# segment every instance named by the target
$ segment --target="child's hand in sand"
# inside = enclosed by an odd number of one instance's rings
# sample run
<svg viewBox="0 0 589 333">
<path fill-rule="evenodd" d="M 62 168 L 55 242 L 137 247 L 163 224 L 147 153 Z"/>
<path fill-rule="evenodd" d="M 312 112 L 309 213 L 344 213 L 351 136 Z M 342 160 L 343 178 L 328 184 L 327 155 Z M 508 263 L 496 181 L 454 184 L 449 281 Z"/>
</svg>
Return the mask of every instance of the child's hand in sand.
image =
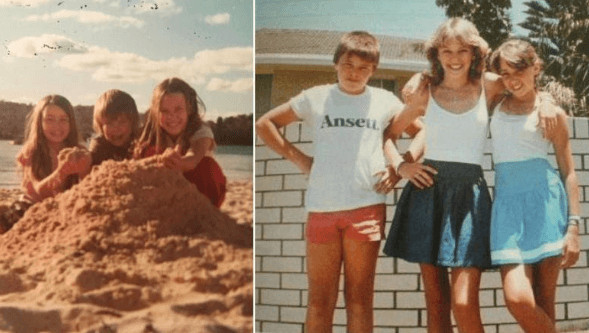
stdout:
<svg viewBox="0 0 589 333">
<path fill-rule="evenodd" d="M 176 148 L 168 148 L 162 153 L 161 158 L 162 161 L 165 167 L 175 170 L 182 170 L 181 165 L 182 156 L 179 150 L 179 146 L 176 146 Z"/>
<path fill-rule="evenodd" d="M 63 175 L 80 174 L 80 175 L 85 173 L 89 170 L 91 163 L 91 158 L 90 154 L 87 150 L 76 147 L 69 148 L 65 148 L 60 151 L 58 157 L 58 166 L 59 172 Z"/>
<path fill-rule="evenodd" d="M 59 152 L 58 157 L 58 165 L 57 169 L 58 169 L 60 174 L 67 176 L 76 173 L 76 164 L 75 166 L 76 159 L 75 152 L 74 148 L 64 148 Z"/>
</svg>

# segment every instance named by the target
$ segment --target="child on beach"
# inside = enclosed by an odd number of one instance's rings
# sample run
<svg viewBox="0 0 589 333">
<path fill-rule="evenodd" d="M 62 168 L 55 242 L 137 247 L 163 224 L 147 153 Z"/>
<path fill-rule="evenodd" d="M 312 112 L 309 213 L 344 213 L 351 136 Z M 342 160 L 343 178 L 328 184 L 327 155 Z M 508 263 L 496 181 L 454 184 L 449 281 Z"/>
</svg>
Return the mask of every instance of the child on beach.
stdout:
<svg viewBox="0 0 589 333">
<path fill-rule="evenodd" d="M 116 89 L 112 89 L 105 92 L 101 95 L 94 106 L 93 127 L 97 136 L 91 140 L 89 147 L 92 157 L 92 165 L 100 165 L 104 160 L 112 159 L 117 161 L 132 158 L 132 142 L 138 136 L 139 128 L 139 115 L 135 101 L 128 93 Z"/>
<path fill-rule="evenodd" d="M 496 108 L 490 125 L 493 141 L 493 157 L 495 165 L 495 195 L 492 212 L 491 231 L 491 257 L 493 265 L 500 265 L 506 305 L 525 332 L 555 332 L 555 304 L 556 284 L 560 269 L 573 266 L 579 257 L 579 200 L 578 185 L 570 147 L 566 113 L 556 106 L 557 121 L 556 126 L 545 138 L 537 127 L 539 98 L 535 82 L 541 70 L 541 62 L 534 49 L 527 41 L 511 40 L 502 44 L 493 54 L 490 61 L 492 69 L 501 75 L 509 94 Z M 560 174 L 565 184 L 563 185 L 558 173 L 548 162 L 548 150 L 553 145 Z"/>
<path fill-rule="evenodd" d="M 487 109 L 500 97 L 504 88 L 497 75 L 483 73 L 488 47 L 472 23 L 460 18 L 451 18 L 441 25 L 426 44 L 426 53 L 431 65 L 431 81 L 427 87 L 410 97 L 406 102 L 419 105 L 407 109 L 394 119 L 392 133 L 397 136 L 409 123 L 424 115 L 426 138 L 425 162 L 421 163 L 403 163 L 395 166 L 401 176 L 410 180 L 404 189 L 397 205 L 394 218 L 384 249 L 385 254 L 419 264 L 424 284 L 427 313 L 428 332 L 452 332 L 450 309 L 452 309 L 459 331 L 473 333 L 483 332 L 478 295 L 482 269 L 491 266 L 489 239 L 490 228 L 491 200 L 481 167 L 489 117 Z M 434 185 L 423 189 L 415 184 L 432 181 L 432 168 L 437 170 Z M 448 267 L 451 271 L 449 280 Z"/>
<path fill-rule="evenodd" d="M 309 332 L 331 332 L 342 263 L 344 267 L 345 299 L 348 325 L 347 332 L 371 332 L 373 327 L 373 312 L 372 307 L 376 260 L 381 240 L 384 236 L 385 202 L 385 192 L 391 191 L 394 181 L 388 181 L 394 174 L 387 168 L 383 151 L 383 135 L 393 116 L 402 109 L 403 105 L 393 93 L 366 85 L 375 71 L 379 61 L 379 44 L 375 37 L 364 31 L 354 31 L 343 35 L 335 52 L 333 60 L 339 83 L 318 86 L 305 90 L 287 102 L 267 112 L 256 123 L 256 133 L 270 148 L 293 163 L 305 174 L 309 175 L 305 203 L 308 214 L 306 229 L 306 251 L 309 291 L 305 330 Z M 285 126 L 301 119 L 314 129 L 314 157 L 309 156 L 290 143 L 278 130 Z"/>
<path fill-rule="evenodd" d="M 165 166 L 183 172 L 185 177 L 197 187 L 216 207 L 220 207 L 226 194 L 226 178 L 213 156 L 213 152 L 216 146 L 211 128 L 201 120 L 200 111 L 204 112 L 204 104 L 193 88 L 184 81 L 178 78 L 170 78 L 163 81 L 154 88 L 151 105 L 148 112 L 144 128 L 135 148 L 135 157 L 140 158 L 161 154 Z"/>
<path fill-rule="evenodd" d="M 79 180 L 89 173 L 91 160 L 89 152 L 82 145 L 78 132 L 72 105 L 65 97 L 58 95 L 49 95 L 40 100 L 27 117 L 25 140 L 23 147 L 17 158 L 17 162 L 22 172 L 22 188 L 24 195 L 19 201 L 12 205 L 11 212 L 2 218 L 0 225 L 1 232 L 7 231 L 24 213 L 27 208 L 34 203 L 55 195 L 69 188 Z"/>
</svg>

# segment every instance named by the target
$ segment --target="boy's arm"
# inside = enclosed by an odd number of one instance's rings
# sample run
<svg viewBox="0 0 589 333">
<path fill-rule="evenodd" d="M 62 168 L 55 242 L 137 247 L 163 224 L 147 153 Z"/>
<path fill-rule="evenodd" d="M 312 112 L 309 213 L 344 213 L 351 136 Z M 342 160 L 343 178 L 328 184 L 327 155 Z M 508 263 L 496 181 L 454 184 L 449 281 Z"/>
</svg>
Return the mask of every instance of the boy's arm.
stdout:
<svg viewBox="0 0 589 333">
<path fill-rule="evenodd" d="M 299 118 L 288 102 L 271 110 L 265 114 L 256 121 L 256 134 L 264 141 L 267 146 L 283 157 L 291 161 L 305 174 L 309 174 L 313 162 L 313 158 L 305 154 L 291 143 L 280 133 L 279 129 L 293 122 L 301 120 Z"/>
</svg>

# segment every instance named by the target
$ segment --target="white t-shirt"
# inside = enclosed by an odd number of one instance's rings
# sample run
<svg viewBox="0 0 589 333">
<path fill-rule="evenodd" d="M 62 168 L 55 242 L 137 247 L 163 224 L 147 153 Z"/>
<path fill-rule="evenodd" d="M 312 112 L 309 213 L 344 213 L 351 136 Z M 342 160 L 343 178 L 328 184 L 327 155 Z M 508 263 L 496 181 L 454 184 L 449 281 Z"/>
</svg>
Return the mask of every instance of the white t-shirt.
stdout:
<svg viewBox="0 0 589 333">
<path fill-rule="evenodd" d="M 341 91 L 336 83 L 314 87 L 304 91 L 290 100 L 290 105 L 300 119 L 301 119 L 314 129 L 314 159 L 310 174 L 305 203 L 308 211 L 323 212 L 347 210 L 386 202 L 385 196 L 374 191 L 373 186 L 378 180 L 373 174 L 384 169 L 386 165 L 383 150 L 383 133 L 393 116 L 402 109 L 403 105 L 393 93 L 382 89 L 367 86 L 361 95 L 350 95 Z"/>
<path fill-rule="evenodd" d="M 213 140 L 213 143 L 210 148 L 205 154 L 205 156 L 213 156 L 217 145 L 214 139 L 214 134 L 212 130 L 208 124 L 204 122 L 203 122 L 199 129 L 190 137 L 190 141 L 193 142 L 201 138 L 209 138 Z"/>
</svg>

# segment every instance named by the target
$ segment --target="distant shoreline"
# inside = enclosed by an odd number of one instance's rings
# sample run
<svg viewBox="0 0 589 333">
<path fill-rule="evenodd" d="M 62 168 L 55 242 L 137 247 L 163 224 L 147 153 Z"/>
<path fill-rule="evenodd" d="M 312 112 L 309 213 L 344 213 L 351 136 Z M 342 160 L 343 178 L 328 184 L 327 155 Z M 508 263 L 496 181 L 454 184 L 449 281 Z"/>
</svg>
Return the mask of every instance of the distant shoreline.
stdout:
<svg viewBox="0 0 589 333">
<path fill-rule="evenodd" d="M 214 121 L 205 121 L 212 129 L 215 139 L 218 145 L 232 145 L 253 146 L 253 114 L 242 114 L 234 116 L 219 117 Z M 16 144 L 23 141 L 25 129 L 26 117 L 32 108 L 31 104 L 9 102 L 0 100 L 0 133 L 2 133 L 0 140 L 15 141 Z M 74 111 L 79 133 L 85 141 L 95 134 L 92 127 L 93 117 L 93 106 L 81 106 L 79 105 L 74 107 Z"/>
</svg>

